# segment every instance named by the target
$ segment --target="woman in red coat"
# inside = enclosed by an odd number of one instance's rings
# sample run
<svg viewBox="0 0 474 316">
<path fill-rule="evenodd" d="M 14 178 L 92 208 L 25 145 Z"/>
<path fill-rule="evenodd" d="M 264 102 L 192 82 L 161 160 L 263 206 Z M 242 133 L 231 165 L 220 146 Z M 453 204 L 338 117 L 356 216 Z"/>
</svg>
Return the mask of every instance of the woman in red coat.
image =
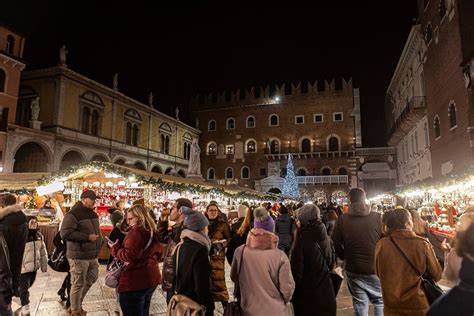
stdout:
<svg viewBox="0 0 474 316">
<path fill-rule="evenodd" d="M 149 315 L 149 311 L 151 298 L 156 288 L 161 282 L 161 274 L 158 266 L 158 262 L 162 252 L 162 248 L 156 237 L 156 225 L 149 213 L 144 206 L 139 204 L 131 207 L 127 212 L 127 223 L 131 227 L 122 244 L 115 243 L 111 244 L 111 254 L 126 264 L 121 273 L 118 289 L 120 305 L 122 309 L 124 316 L 136 316 Z"/>
</svg>

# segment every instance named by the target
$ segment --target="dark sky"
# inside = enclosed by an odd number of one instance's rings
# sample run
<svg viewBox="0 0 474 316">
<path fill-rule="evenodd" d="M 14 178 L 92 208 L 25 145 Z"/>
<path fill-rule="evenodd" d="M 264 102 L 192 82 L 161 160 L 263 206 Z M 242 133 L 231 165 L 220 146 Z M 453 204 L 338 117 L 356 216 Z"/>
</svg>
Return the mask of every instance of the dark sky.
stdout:
<svg viewBox="0 0 474 316">
<path fill-rule="evenodd" d="M 386 90 L 416 14 L 416 0 L 378 1 L 313 1 L 314 6 L 281 5 L 276 2 L 260 2 L 248 3 L 237 1 L 208 2 L 204 1 L 176 2 L 172 5 L 155 4 L 163 1 L 150 1 L 146 4 L 139 1 L 88 1 L 14 0 L 2 4 L 0 19 L 27 36 L 24 59 L 34 68 L 57 65 L 59 47 L 65 43 L 69 51 L 67 63 L 70 68 L 109 86 L 115 72 L 119 72 L 119 90 L 138 100 L 146 102 L 149 90 L 158 96 L 158 109 L 173 116 L 175 106 L 185 107 L 190 96 L 203 91 L 210 92 L 253 85 L 294 81 L 353 77 L 354 86 L 361 89 L 364 146 L 385 145 L 383 107 Z M 190 119 L 189 111 L 184 110 L 185 119 Z"/>
</svg>

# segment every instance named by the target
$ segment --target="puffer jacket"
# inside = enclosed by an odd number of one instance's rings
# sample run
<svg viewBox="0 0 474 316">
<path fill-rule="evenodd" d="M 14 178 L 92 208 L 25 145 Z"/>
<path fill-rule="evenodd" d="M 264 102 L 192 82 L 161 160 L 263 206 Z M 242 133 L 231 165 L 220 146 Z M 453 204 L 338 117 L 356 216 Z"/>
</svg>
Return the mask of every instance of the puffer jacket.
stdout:
<svg viewBox="0 0 474 316">
<path fill-rule="evenodd" d="M 341 215 L 338 219 L 331 235 L 337 255 L 340 259 L 345 260 L 345 270 L 352 273 L 368 275 L 375 274 L 375 269 L 374 260 L 376 243 L 382 238 L 382 226 L 381 215 L 375 212 L 371 212 L 370 208 L 363 203 L 357 202 L 350 205 L 348 213 Z"/>
<path fill-rule="evenodd" d="M 43 237 L 41 233 L 37 231 L 32 231 L 30 230 L 24 252 L 21 273 L 36 272 L 39 268 L 43 272 L 47 272 L 47 264 L 48 258 L 46 248 Z"/>
<path fill-rule="evenodd" d="M 19 286 L 21 271 L 21 266 L 28 233 L 27 216 L 23 213 L 21 205 L 12 205 L 0 209 L 0 232 L 2 232 L 9 249 L 10 255 L 10 268 L 12 275 L 12 284 L 14 295 L 19 297 Z M 11 297 L 6 299 L 12 300 Z"/>
<path fill-rule="evenodd" d="M 66 255 L 68 259 L 75 259 L 86 260 L 97 259 L 102 245 L 102 240 L 99 223 L 98 216 L 93 210 L 86 207 L 81 202 L 77 202 L 69 212 L 65 215 L 60 232 L 61 238 L 67 242 L 67 251 Z M 89 241 L 88 236 L 91 234 L 95 234 L 99 236 L 96 241 Z"/>
<path fill-rule="evenodd" d="M 10 262 L 8 246 L 4 237 L 0 230 L 0 313 L 5 312 L 13 294 L 12 281 L 12 274 L 10 270 Z"/>
<path fill-rule="evenodd" d="M 172 291 L 173 285 L 174 266 L 173 261 L 173 252 L 176 246 L 180 241 L 180 236 L 183 229 L 183 223 L 177 223 L 170 228 L 172 229 L 168 229 L 168 221 L 161 221 L 161 219 L 158 223 L 157 236 L 158 240 L 162 243 L 167 245 L 163 258 L 162 283 L 162 289 L 167 292 Z"/>
<path fill-rule="evenodd" d="M 225 249 L 230 239 L 230 225 L 219 217 L 214 220 L 210 220 L 209 231 L 208 235 L 212 242 L 210 254 L 211 274 L 211 281 L 212 293 L 214 301 L 228 302 L 229 296 L 225 279 Z M 216 241 L 220 241 L 226 239 L 226 243 L 216 243 Z"/>
</svg>

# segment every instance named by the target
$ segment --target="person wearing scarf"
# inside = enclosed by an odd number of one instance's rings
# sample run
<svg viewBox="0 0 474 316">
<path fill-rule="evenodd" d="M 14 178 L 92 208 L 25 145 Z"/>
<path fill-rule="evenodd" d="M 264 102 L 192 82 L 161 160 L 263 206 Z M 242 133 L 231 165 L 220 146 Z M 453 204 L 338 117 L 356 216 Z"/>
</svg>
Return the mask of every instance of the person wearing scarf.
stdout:
<svg viewBox="0 0 474 316">
<path fill-rule="evenodd" d="M 178 258 L 178 267 L 174 271 L 173 293 L 181 294 L 186 296 L 198 303 L 206 307 L 206 315 L 211 316 L 214 311 L 214 302 L 211 291 L 211 266 L 209 260 L 209 254 L 211 247 L 211 241 L 208 235 L 208 229 L 209 221 L 203 214 L 188 207 L 184 206 L 180 209 L 185 216 L 184 223 L 184 228 L 181 234 L 181 240 L 174 249 L 173 260 L 173 266 L 176 267 L 176 262 Z"/>
</svg>

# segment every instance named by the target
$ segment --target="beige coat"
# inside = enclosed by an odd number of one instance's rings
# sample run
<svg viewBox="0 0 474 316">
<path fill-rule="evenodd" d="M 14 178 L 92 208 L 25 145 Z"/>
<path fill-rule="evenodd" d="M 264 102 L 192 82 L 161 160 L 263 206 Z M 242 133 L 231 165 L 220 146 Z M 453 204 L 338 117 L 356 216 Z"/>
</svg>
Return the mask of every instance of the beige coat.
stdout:
<svg viewBox="0 0 474 316">
<path fill-rule="evenodd" d="M 233 260 L 231 271 L 231 280 L 241 285 L 241 306 L 244 316 L 262 315 L 279 316 L 287 315 L 285 310 L 286 304 L 291 300 L 295 285 L 291 271 L 289 260 L 282 250 L 277 249 L 278 237 L 274 234 L 259 228 L 250 230 L 247 240 L 246 246 L 241 246 L 236 249 Z M 242 263 L 242 265 L 239 276 L 239 268 Z M 241 261 L 242 251 L 244 251 L 243 256 Z"/>
<path fill-rule="evenodd" d="M 384 315 L 411 315 L 409 316 L 425 315 L 429 307 L 427 300 L 421 286 L 421 279 L 392 242 L 388 236 L 378 241 L 375 253 L 375 265 L 376 273 L 380 279 L 384 304 Z M 420 273 L 428 272 L 436 281 L 440 280 L 442 272 L 431 245 L 425 238 L 419 237 L 412 231 L 404 230 L 396 230 L 391 233 L 391 236 L 397 244 L 414 265 Z"/>
<path fill-rule="evenodd" d="M 21 273 L 35 272 L 41 268 L 42 273 L 47 271 L 47 264 L 48 258 L 45 244 L 42 238 L 34 241 L 28 241 L 25 246 L 25 250 L 24 252 L 22 264 Z"/>
</svg>

